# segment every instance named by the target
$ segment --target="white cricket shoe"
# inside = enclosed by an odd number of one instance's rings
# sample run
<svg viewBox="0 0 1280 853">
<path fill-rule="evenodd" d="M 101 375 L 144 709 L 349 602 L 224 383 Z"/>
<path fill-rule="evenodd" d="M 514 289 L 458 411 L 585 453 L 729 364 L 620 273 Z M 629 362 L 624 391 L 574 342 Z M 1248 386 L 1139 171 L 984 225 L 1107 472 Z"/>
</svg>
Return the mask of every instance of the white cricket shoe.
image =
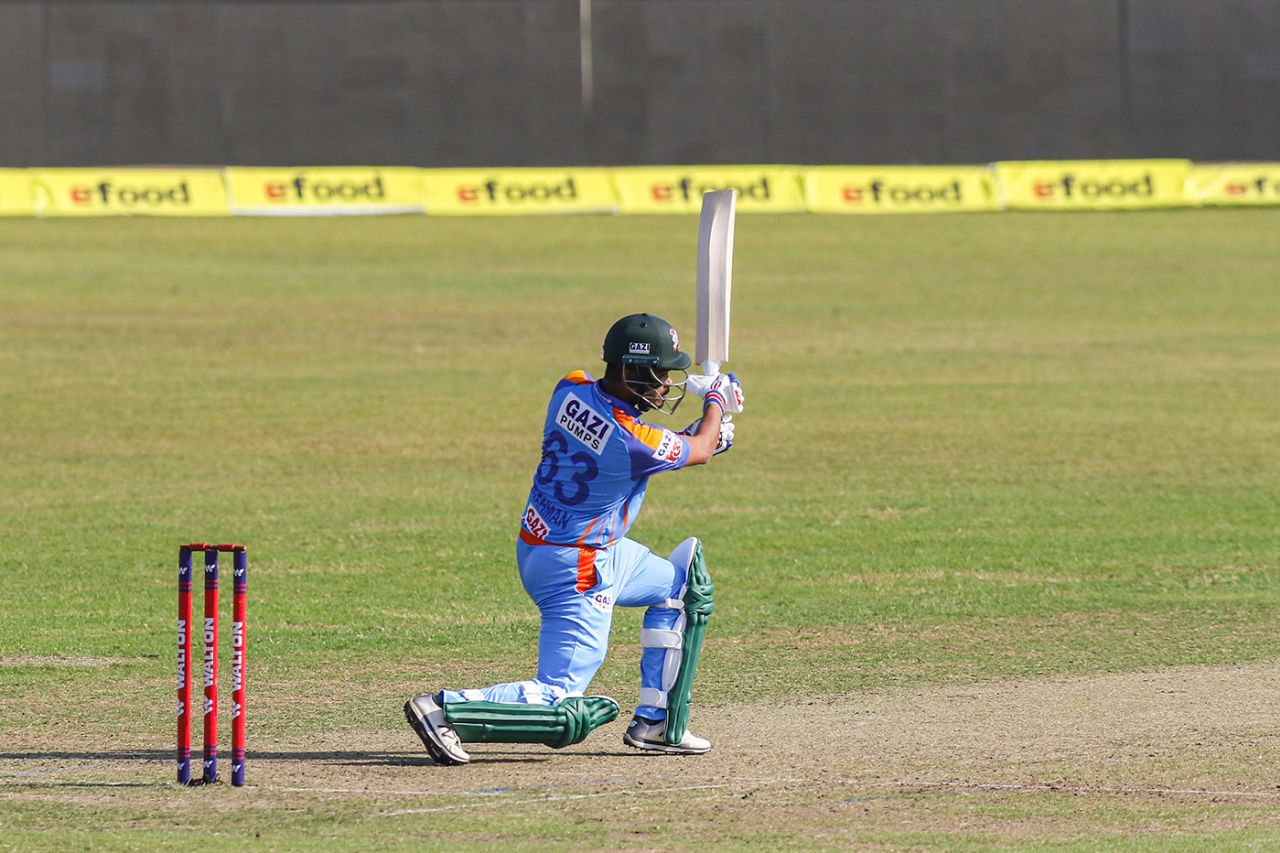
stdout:
<svg viewBox="0 0 1280 853">
<path fill-rule="evenodd" d="M 456 732 L 447 724 L 442 706 L 433 694 L 422 694 L 406 702 L 404 710 L 407 721 L 417 734 L 433 759 L 440 765 L 463 765 L 470 762 L 469 754 L 464 750 Z"/>
<path fill-rule="evenodd" d="M 666 720 L 651 722 L 639 717 L 633 717 L 623 737 L 624 744 L 638 749 L 663 752 L 673 754 L 689 755 L 707 753 L 711 748 L 711 744 L 708 740 L 695 736 L 687 730 L 678 744 L 667 744 L 664 736 Z"/>
</svg>

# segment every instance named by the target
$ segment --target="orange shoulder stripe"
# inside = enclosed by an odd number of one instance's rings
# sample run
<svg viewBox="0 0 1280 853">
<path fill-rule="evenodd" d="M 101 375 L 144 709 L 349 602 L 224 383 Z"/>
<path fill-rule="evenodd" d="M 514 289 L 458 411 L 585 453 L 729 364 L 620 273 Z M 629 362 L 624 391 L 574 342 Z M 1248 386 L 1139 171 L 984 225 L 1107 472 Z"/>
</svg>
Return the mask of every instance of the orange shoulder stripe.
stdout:
<svg viewBox="0 0 1280 853">
<path fill-rule="evenodd" d="M 653 450 L 657 450 L 662 442 L 664 433 L 662 429 L 637 421 L 630 415 L 620 408 L 614 407 L 613 411 L 615 419 L 622 428 Z"/>
</svg>

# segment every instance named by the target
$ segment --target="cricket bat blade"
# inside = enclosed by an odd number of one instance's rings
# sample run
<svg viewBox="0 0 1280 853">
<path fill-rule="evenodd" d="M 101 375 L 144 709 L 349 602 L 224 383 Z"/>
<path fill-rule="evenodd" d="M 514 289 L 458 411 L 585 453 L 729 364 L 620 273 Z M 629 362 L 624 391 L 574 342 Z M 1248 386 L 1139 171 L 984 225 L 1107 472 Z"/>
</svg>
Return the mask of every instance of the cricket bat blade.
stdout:
<svg viewBox="0 0 1280 853">
<path fill-rule="evenodd" d="M 719 373 L 720 365 L 729 360 L 729 344 L 732 261 L 736 207 L 736 190 L 727 189 L 704 193 L 699 226 L 697 269 L 697 327 L 696 360 L 702 367 L 704 375 Z"/>
</svg>

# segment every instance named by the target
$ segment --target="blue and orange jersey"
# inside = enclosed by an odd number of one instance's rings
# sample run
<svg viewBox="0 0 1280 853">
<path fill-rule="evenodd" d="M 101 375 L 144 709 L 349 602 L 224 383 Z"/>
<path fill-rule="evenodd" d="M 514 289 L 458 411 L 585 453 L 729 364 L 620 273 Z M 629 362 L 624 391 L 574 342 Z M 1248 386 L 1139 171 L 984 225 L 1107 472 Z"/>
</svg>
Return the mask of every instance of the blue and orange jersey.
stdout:
<svg viewBox="0 0 1280 853">
<path fill-rule="evenodd" d="M 683 467 L 689 458 L 689 444 L 683 435 L 639 421 L 639 410 L 602 390 L 589 374 L 577 370 L 560 380 L 552 393 L 543 430 L 542 453 L 522 522 L 522 539 L 569 546 L 603 548 L 624 537 L 641 509 L 650 475 Z"/>
</svg>

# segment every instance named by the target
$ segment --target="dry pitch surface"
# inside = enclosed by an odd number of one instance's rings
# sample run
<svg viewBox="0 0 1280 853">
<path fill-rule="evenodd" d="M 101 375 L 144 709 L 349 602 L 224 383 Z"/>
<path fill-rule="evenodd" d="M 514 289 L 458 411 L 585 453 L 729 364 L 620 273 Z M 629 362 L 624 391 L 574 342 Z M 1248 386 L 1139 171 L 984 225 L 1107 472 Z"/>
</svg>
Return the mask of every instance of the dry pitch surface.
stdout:
<svg viewBox="0 0 1280 853">
<path fill-rule="evenodd" d="M 432 764 L 404 724 L 291 743 L 258 736 L 250 762 L 249 787 L 183 791 L 172 783 L 168 744 L 54 743 L 34 729 L 9 734 L 0 756 L 0 816 L 0 827 L 32 831 L 22 846 L 66 843 L 58 815 L 91 810 L 116 845 L 179 826 L 291 845 L 368 846 L 433 843 L 557 847 L 594 822 L 600 847 L 679 849 L 695 843 L 743 847 L 912 848 L 923 840 L 961 848 L 1067 842 L 1094 849 L 1106 840 L 1122 845 L 1228 837 L 1249 849 L 1249 833 L 1275 832 L 1280 822 L 1280 666 L 1259 664 L 873 691 L 843 700 L 799 702 L 786 709 L 761 704 L 697 709 L 694 727 L 717 745 L 702 757 L 654 756 L 621 746 L 624 718 L 597 731 L 586 743 L 559 752 L 536 746 L 476 745 L 471 766 L 451 769 Z M 399 719 L 399 708 L 388 707 L 388 721 Z"/>
</svg>

